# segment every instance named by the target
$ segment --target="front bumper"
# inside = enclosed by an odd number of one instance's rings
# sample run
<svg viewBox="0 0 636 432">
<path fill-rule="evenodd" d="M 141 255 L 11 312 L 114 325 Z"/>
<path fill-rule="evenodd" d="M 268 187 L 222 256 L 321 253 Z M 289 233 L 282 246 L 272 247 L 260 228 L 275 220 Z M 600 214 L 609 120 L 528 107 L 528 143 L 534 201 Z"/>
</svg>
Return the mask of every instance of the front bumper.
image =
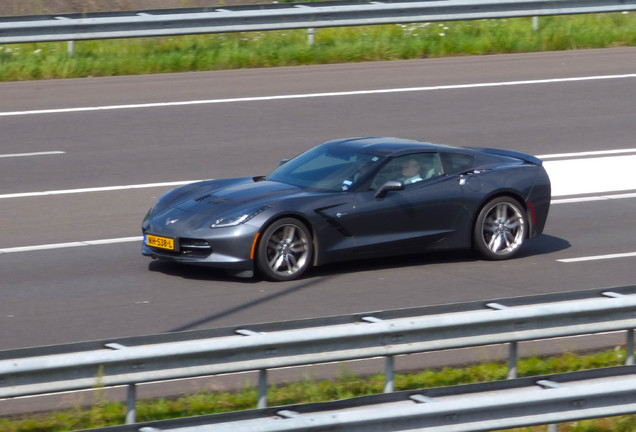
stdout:
<svg viewBox="0 0 636 432">
<path fill-rule="evenodd" d="M 207 266 L 231 270 L 254 270 L 254 265 L 252 254 L 257 238 L 258 228 L 248 225 L 242 225 L 235 227 L 195 230 L 182 234 L 163 230 L 150 226 L 144 229 L 144 241 L 142 245 L 142 254 L 160 260 Z M 174 249 L 170 250 L 148 246 L 146 240 L 147 234 L 170 238 L 174 240 Z"/>
</svg>

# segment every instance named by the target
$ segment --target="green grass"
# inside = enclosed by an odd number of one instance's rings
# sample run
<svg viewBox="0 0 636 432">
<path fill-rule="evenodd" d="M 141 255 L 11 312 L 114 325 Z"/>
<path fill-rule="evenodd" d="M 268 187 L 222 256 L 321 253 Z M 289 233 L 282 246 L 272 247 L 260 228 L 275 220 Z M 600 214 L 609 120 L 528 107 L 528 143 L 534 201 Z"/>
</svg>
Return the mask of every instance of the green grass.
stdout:
<svg viewBox="0 0 636 432">
<path fill-rule="evenodd" d="M 636 14 L 624 13 L 545 17 L 540 18 L 538 31 L 533 31 L 530 18 L 422 23 L 411 24 L 317 29 L 314 44 L 309 46 L 306 30 L 236 33 L 189 36 L 76 42 L 73 57 L 67 55 L 67 43 L 47 43 L 0 45 L 0 81 L 126 75 L 299 65 L 470 55 L 598 48 L 636 45 Z"/>
<path fill-rule="evenodd" d="M 99 388 L 91 406 L 82 407 L 80 401 L 75 408 L 63 411 L 15 416 L 0 419 L 0 432 L 56 432 L 119 425 L 125 423 L 125 404 L 106 400 L 105 393 Z M 384 376 L 380 374 L 368 377 L 358 377 L 342 367 L 333 380 L 315 380 L 310 375 L 301 380 L 269 387 L 268 402 L 270 406 L 328 401 L 382 393 L 384 385 Z M 137 421 L 141 422 L 251 409 L 255 408 L 257 401 L 257 389 L 247 384 L 244 389 L 229 393 L 202 391 L 171 399 L 146 400 L 137 402 Z M 429 369 L 417 373 L 397 374 L 395 378 L 395 391 L 447 386 L 507 379 L 507 364 L 499 362 L 492 362 L 458 368 Z M 535 357 L 519 360 L 518 371 L 520 377 L 542 375 L 622 365 L 625 358 L 624 348 L 617 348 L 588 355 L 569 353 L 560 356 L 544 358 Z M 559 432 L 627 432 L 636 430 L 636 415 L 599 419 L 567 423 L 559 426 Z M 545 431 L 545 426 L 515 429 L 516 432 L 534 432 Z"/>
</svg>

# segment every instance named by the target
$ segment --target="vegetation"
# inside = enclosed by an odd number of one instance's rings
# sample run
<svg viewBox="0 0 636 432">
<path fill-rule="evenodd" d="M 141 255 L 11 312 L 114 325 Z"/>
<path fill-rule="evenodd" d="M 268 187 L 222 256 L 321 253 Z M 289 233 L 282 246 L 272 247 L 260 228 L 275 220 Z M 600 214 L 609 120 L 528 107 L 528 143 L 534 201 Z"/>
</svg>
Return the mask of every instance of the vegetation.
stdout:
<svg viewBox="0 0 636 432">
<path fill-rule="evenodd" d="M 217 34 L 189 36 L 75 42 L 73 56 L 68 55 L 67 42 L 0 45 L 0 81 L 4 81 L 144 74 L 246 68 L 403 59 L 464 55 L 474 55 L 631 46 L 636 45 L 636 14 L 624 13 L 540 17 L 538 29 L 533 30 L 532 18 L 499 19 L 317 29 L 313 44 L 309 44 L 307 32 L 302 30 Z"/>
<path fill-rule="evenodd" d="M 97 388 L 92 406 L 80 406 L 64 411 L 16 416 L 0 419 L 0 432 L 56 432 L 119 425 L 125 422 L 125 404 L 106 400 L 103 388 Z M 334 380 L 315 380 L 309 377 L 301 381 L 269 386 L 268 396 L 269 406 L 327 401 L 383 393 L 384 376 L 380 374 L 368 377 L 358 377 L 341 368 Z M 257 401 L 257 388 L 249 386 L 232 393 L 221 393 L 209 391 L 202 391 L 172 399 L 146 400 L 137 402 L 137 420 L 141 422 L 216 413 L 237 411 L 255 408 Z M 438 387 L 506 379 L 508 366 L 500 361 L 458 368 L 431 369 L 411 374 L 396 374 L 395 385 L 397 391 Z M 625 362 L 625 349 L 617 348 L 588 355 L 567 354 L 560 356 L 545 358 L 535 357 L 519 360 L 518 371 L 520 376 L 534 376 L 621 365 Z M 636 415 L 567 423 L 559 426 L 559 432 L 630 432 L 636 430 Z M 515 429 L 515 432 L 542 432 L 546 430 L 545 426 Z"/>
</svg>

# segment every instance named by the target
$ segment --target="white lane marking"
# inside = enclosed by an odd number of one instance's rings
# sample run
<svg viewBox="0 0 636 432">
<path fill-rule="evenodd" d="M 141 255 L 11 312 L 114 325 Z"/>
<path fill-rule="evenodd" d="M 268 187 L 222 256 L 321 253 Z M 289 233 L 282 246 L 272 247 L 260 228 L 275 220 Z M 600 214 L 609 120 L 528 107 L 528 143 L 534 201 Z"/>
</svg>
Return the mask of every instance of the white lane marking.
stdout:
<svg viewBox="0 0 636 432">
<path fill-rule="evenodd" d="M 192 183 L 201 180 L 190 180 L 188 181 L 167 182 L 161 183 L 154 183 L 130 185 L 113 186 L 89 188 L 72 189 L 64 190 L 57 190 L 33 192 L 20 193 L 4 194 L 0 195 L 0 199 L 18 198 L 29 197 L 42 196 L 59 195 L 70 194 L 87 193 L 122 190 L 137 189 L 161 187 L 176 186 Z"/>
<path fill-rule="evenodd" d="M 12 154 L 0 154 L 0 158 L 9 158 L 22 157 L 37 156 L 52 155 L 56 155 L 65 154 L 65 152 L 63 151 L 46 151 L 44 152 L 20 153 Z"/>
<path fill-rule="evenodd" d="M 82 112 L 129 109 L 138 109 L 209 104 L 266 101 L 295 99 L 327 97 L 384 94 L 389 93 L 412 92 L 481 88 L 507 86 L 513 86 L 585 81 L 636 78 L 636 74 L 613 75 L 577 77 L 514 81 L 432 86 L 424 87 L 397 88 L 369 90 L 299 94 L 219 99 L 166 102 L 135 104 L 102 106 L 33 110 L 4 112 L 0 112 L 0 116 L 14 116 Z"/>
<path fill-rule="evenodd" d="M 625 193 L 627 194 L 604 195 L 597 196 L 577 197 L 573 198 L 553 199 L 551 200 L 551 204 L 562 204 L 571 203 L 586 202 L 608 200 L 627 199 L 632 198 L 636 198 L 636 193 Z"/>
<path fill-rule="evenodd" d="M 544 162 L 543 164 L 550 178 L 552 186 L 552 197 L 568 195 L 595 194 L 601 194 L 612 191 L 619 191 L 636 190 L 636 177 L 633 173 L 633 168 L 636 164 L 636 155 L 625 155 L 621 156 L 610 156 L 582 159 L 570 159 Z"/>
<path fill-rule="evenodd" d="M 117 243 L 134 242 L 143 240 L 143 236 L 136 236 L 130 237 L 96 240 L 74 242 L 50 244 L 30 246 L 20 247 L 16 247 L 0 249 L 0 254 L 7 253 L 11 253 L 35 251 L 58 249 L 80 247 L 85 246 L 104 245 Z"/>
<path fill-rule="evenodd" d="M 622 253 L 602 255 L 582 257 L 577 258 L 559 259 L 556 261 L 565 263 L 584 262 L 588 261 L 601 260 L 622 258 L 631 257 L 636 257 L 636 252 L 629 252 L 627 253 Z"/>
<path fill-rule="evenodd" d="M 604 150 L 600 151 L 593 151 L 570 153 L 551 154 L 543 155 L 537 155 L 536 157 L 543 160 L 547 159 L 556 158 L 576 158 L 589 156 L 608 155 L 612 155 L 630 153 L 636 153 L 636 148 L 632 148 L 630 149 Z"/>
</svg>

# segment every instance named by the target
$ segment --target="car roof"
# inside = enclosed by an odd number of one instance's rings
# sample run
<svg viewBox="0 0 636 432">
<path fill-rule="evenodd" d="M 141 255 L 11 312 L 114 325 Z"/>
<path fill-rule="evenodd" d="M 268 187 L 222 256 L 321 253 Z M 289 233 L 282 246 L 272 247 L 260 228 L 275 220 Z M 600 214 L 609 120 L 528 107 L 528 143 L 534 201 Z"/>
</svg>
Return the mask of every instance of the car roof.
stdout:
<svg viewBox="0 0 636 432">
<path fill-rule="evenodd" d="M 416 151 L 439 151 L 452 149 L 459 150 L 467 150 L 463 148 L 414 140 L 389 137 L 357 137 L 328 141 L 325 145 L 344 147 L 367 150 L 377 154 L 381 154 L 387 156 L 391 156 L 409 153 Z"/>
</svg>

